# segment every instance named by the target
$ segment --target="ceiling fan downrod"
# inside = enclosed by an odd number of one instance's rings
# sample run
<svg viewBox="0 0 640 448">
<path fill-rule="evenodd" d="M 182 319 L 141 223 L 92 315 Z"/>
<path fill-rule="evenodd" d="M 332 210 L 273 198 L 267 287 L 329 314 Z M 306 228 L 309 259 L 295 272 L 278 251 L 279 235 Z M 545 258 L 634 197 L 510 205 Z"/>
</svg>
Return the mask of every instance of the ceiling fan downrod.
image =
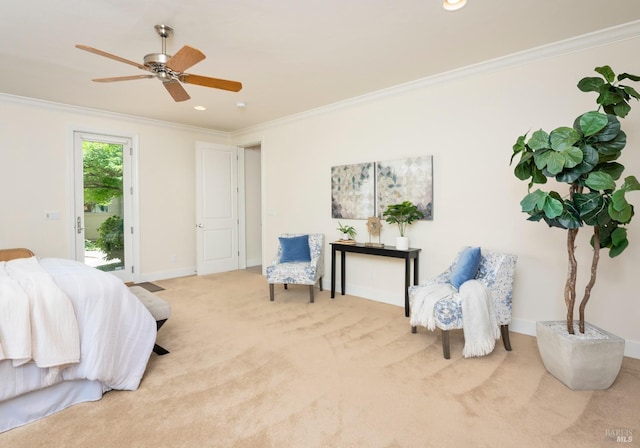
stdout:
<svg viewBox="0 0 640 448">
<path fill-rule="evenodd" d="M 166 38 L 171 36 L 174 32 L 173 28 L 167 25 L 161 24 L 159 24 L 154 27 L 158 34 L 161 36 L 162 40 L 162 53 L 166 55 Z"/>
<path fill-rule="evenodd" d="M 173 28 L 167 25 L 161 24 L 159 25 L 155 25 L 155 29 L 162 39 L 162 53 L 153 53 L 149 54 L 144 57 L 144 65 L 152 69 L 158 78 L 164 81 L 168 81 L 174 79 L 178 79 L 178 74 L 174 72 L 166 66 L 166 62 L 172 57 L 166 53 L 166 39 L 173 34 Z"/>
</svg>

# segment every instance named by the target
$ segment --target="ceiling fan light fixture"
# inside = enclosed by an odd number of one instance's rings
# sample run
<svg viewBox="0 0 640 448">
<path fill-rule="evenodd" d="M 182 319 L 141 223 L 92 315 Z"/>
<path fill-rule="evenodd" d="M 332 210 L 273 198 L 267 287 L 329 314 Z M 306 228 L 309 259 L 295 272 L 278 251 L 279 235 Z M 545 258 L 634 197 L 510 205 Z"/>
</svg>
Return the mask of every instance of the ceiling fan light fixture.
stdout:
<svg viewBox="0 0 640 448">
<path fill-rule="evenodd" d="M 443 8 L 448 11 L 453 11 L 458 10 L 465 6 L 466 4 L 466 0 L 443 0 Z"/>
</svg>

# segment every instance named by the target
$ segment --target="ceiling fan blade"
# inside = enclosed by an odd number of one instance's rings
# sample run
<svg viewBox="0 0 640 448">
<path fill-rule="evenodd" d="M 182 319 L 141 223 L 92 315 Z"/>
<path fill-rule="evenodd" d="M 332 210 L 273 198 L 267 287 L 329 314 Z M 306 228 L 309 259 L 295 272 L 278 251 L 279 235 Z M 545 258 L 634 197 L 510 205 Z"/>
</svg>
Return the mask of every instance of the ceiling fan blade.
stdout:
<svg viewBox="0 0 640 448">
<path fill-rule="evenodd" d="M 185 101 L 190 99 L 190 97 L 184 88 L 179 81 L 175 80 L 169 80 L 171 81 L 162 82 L 166 89 L 175 101 L 178 102 Z"/>
<path fill-rule="evenodd" d="M 100 78 L 94 79 L 91 81 L 98 82 L 106 82 L 125 81 L 141 79 L 146 79 L 153 78 L 156 76 L 154 75 L 135 75 L 131 76 L 112 77 L 104 78 Z"/>
<path fill-rule="evenodd" d="M 177 53 L 167 60 L 166 65 L 168 67 L 172 70 L 177 72 L 181 72 L 205 59 L 206 57 L 201 51 L 195 48 L 184 45 Z"/>
<path fill-rule="evenodd" d="M 89 46 L 77 44 L 76 48 L 96 54 L 105 57 L 134 66 L 143 70 L 149 70 L 146 66 L 120 57 Z"/>
<path fill-rule="evenodd" d="M 180 74 L 180 80 L 185 83 L 226 90 L 236 92 L 240 91 L 242 89 L 242 85 L 240 82 L 228 80 L 220 79 L 197 75 L 186 73 Z"/>
</svg>

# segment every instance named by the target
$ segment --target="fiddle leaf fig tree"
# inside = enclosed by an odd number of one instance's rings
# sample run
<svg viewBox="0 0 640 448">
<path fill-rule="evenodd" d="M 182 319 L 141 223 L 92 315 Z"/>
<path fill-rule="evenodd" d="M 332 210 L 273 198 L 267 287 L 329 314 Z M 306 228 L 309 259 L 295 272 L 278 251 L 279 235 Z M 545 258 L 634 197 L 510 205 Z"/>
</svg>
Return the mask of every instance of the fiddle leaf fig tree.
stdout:
<svg viewBox="0 0 640 448">
<path fill-rule="evenodd" d="M 563 296 L 567 307 L 567 329 L 570 334 L 574 333 L 573 319 L 576 294 L 577 262 L 575 256 L 575 242 L 579 229 L 586 226 L 591 227 L 593 232 L 591 243 L 593 250 L 589 280 L 579 306 L 579 331 L 584 334 L 585 308 L 596 280 L 600 249 L 608 249 L 611 258 L 621 254 L 629 245 L 625 226 L 630 223 L 635 210 L 626 198 L 626 193 L 640 189 L 640 184 L 634 176 L 628 176 L 619 184 L 625 168 L 618 160 L 626 144 L 626 135 L 621 129 L 619 118 L 625 118 L 631 109 L 629 102 L 632 98 L 639 100 L 640 95 L 632 86 L 620 84 L 625 80 L 640 81 L 640 76 L 624 73 L 617 76 L 608 65 L 594 69 L 601 76 L 583 78 L 577 85 L 582 92 L 597 92 L 598 110 L 584 113 L 574 120 L 572 127 L 560 127 L 548 133 L 542 130 L 520 136 L 513 147 L 511 163 L 520 155 L 514 171 L 516 178 L 528 182 L 528 193 L 521 202 L 522 211 L 528 214 L 530 222 L 544 220 L 548 226 L 567 229 L 568 272 Z M 555 191 L 532 190 L 535 184 L 545 184 L 549 178 L 568 185 L 568 194 L 563 196 Z"/>
</svg>

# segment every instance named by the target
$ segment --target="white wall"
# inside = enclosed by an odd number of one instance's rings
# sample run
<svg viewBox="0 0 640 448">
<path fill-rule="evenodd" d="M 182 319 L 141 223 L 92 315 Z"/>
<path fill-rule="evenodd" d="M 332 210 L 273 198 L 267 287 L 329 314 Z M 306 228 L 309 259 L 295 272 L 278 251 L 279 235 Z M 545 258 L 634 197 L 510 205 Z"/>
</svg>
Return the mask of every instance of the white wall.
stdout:
<svg viewBox="0 0 640 448">
<path fill-rule="evenodd" d="M 512 144 L 522 132 L 571 124 L 575 116 L 594 107 L 594 95 L 581 93 L 574 86 L 581 77 L 591 75 L 595 66 L 609 64 L 616 70 L 640 74 L 640 61 L 636 57 L 640 37 L 562 55 L 521 62 L 517 65 L 488 64 L 495 69 L 468 71 L 469 75 L 445 77 L 292 117 L 231 135 L 25 100 L 0 95 L 0 247 L 29 247 L 41 256 L 70 256 L 72 228 L 70 170 L 71 133 L 74 129 L 136 137 L 139 149 L 140 220 L 142 280 L 150 280 L 192 273 L 195 265 L 195 198 L 194 193 L 195 141 L 206 141 L 244 146 L 262 141 L 263 237 L 262 265 L 273 257 L 279 232 L 323 232 L 329 241 L 338 238 L 337 221 L 330 218 L 330 166 L 431 154 L 434 162 L 434 221 L 417 223 L 407 230 L 413 246 L 423 248 L 419 273 L 422 280 L 445 269 L 461 245 L 480 245 L 517 254 L 519 258 L 514 296 L 514 321 L 511 329 L 531 334 L 535 320 L 563 319 L 562 291 L 566 269 L 563 231 L 528 222 L 519 210 L 519 202 L 526 192 L 526 185 L 515 178 L 509 165 Z M 640 358 L 640 302 L 634 280 L 640 260 L 640 220 L 629 226 L 630 248 L 618 259 L 602 258 L 598 279 L 587 313 L 588 321 L 627 339 L 627 354 Z M 403 306 L 403 269 L 401 261 L 349 254 L 347 293 Z M 637 104 L 623 124 L 629 143 L 621 161 L 627 166 L 627 173 L 640 175 L 640 108 Z M 579 236 L 578 253 L 581 263 L 589 263 L 588 234 Z M 385 224 L 382 240 L 393 245 L 398 230 Z M 368 238 L 364 221 L 344 221 L 357 227 L 360 242 Z M 60 221 L 46 221 L 42 213 L 46 210 L 60 210 Z M 640 204 L 640 193 L 628 197 L 636 207 Z M 329 286 L 329 256 L 325 286 Z"/>
<path fill-rule="evenodd" d="M 431 154 L 434 162 L 434 221 L 416 223 L 407 230 L 413 247 L 421 247 L 420 278 L 425 279 L 443 270 L 462 245 L 479 245 L 519 255 L 514 295 L 513 330 L 533 334 L 536 320 L 563 319 L 565 311 L 562 297 L 566 270 L 565 231 L 526 221 L 526 215 L 520 212 L 519 202 L 527 192 L 526 184 L 514 178 L 509 162 L 516 137 L 530 130 L 570 125 L 576 116 L 595 107 L 595 95 L 582 93 L 574 86 L 581 77 L 595 75 L 594 67 L 609 63 L 614 70 L 640 73 L 640 62 L 635 56 L 640 38 L 511 65 L 491 64 L 466 76 L 452 76 L 350 102 L 257 127 L 233 135 L 236 145 L 261 139 L 263 158 L 265 260 L 276 251 L 277 235 L 283 232 L 324 232 L 329 242 L 338 238 L 337 220 L 331 219 L 330 198 L 330 166 Z M 627 354 L 640 358 L 640 299 L 634 280 L 640 260 L 640 222 L 633 222 L 629 230 L 630 248 L 618 259 L 610 260 L 603 252 L 597 283 L 587 310 L 588 321 L 627 339 Z M 349 254 L 347 258 L 347 293 L 403 306 L 403 268 L 402 261 Z M 636 105 L 623 124 L 629 143 L 621 161 L 629 174 L 640 175 L 640 106 Z M 581 280 L 587 274 L 590 255 L 587 233 L 579 236 L 578 256 L 583 266 Z M 356 227 L 360 242 L 368 239 L 364 220 L 343 221 Z M 383 242 L 394 245 L 397 229 L 385 224 L 382 234 Z M 329 283 L 330 257 L 326 257 L 326 287 Z M 636 193 L 629 201 L 640 206 L 640 194 Z"/>
<path fill-rule="evenodd" d="M 0 247 L 28 247 L 41 257 L 72 257 L 72 202 L 71 165 L 72 131 L 77 130 L 134 137 L 138 141 L 140 246 L 140 267 L 143 279 L 148 280 L 195 273 L 195 144 L 197 140 L 229 144 L 228 134 L 115 115 L 4 96 L 0 98 L 0 210 Z M 44 212 L 48 210 L 60 211 L 60 221 L 45 221 Z"/>
</svg>

